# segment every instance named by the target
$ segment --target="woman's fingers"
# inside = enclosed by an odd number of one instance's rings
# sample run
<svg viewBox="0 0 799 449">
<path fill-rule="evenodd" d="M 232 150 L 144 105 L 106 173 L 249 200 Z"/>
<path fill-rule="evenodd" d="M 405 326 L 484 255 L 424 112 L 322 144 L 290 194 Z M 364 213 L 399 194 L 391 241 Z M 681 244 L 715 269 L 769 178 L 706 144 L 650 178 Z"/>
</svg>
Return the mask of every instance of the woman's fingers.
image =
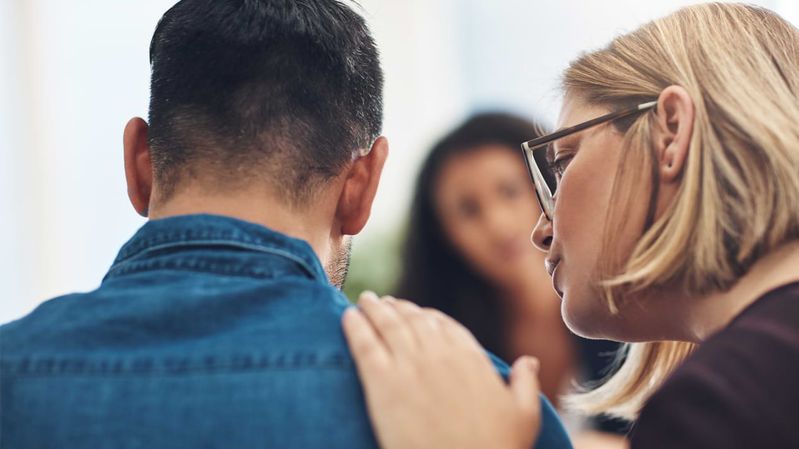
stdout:
<svg viewBox="0 0 799 449">
<path fill-rule="evenodd" d="M 438 310 L 430 308 L 422 308 L 409 301 L 386 296 L 387 302 L 395 307 L 400 315 L 412 330 L 420 347 L 427 348 L 432 344 L 439 343 L 451 349 L 453 345 L 476 350 L 482 353 L 483 349 L 471 333 L 457 321 Z M 444 338 L 430 339 L 433 334 L 440 335 Z"/>
<path fill-rule="evenodd" d="M 484 352 L 482 347 L 471 332 L 470 332 L 461 324 L 451 317 L 437 310 L 430 310 L 435 317 L 440 326 L 442 331 L 447 337 L 449 342 L 460 347 L 478 351 L 482 353 Z"/>
<path fill-rule="evenodd" d="M 474 336 L 462 325 L 447 315 L 435 309 L 423 308 L 408 301 L 386 296 L 381 299 L 371 292 L 363 292 L 359 300 L 359 306 L 371 327 L 371 332 L 390 357 L 401 355 L 407 358 L 418 357 L 424 353 L 437 355 L 447 359 L 454 359 L 460 364 L 476 363 L 481 364 L 490 364 L 489 358 Z M 457 355 L 463 352 L 467 353 L 479 354 L 479 358 Z M 374 351 L 374 348 L 365 347 L 364 350 Z"/>
<path fill-rule="evenodd" d="M 418 343 L 413 331 L 394 306 L 393 306 L 386 301 L 378 299 L 377 295 L 371 292 L 363 292 L 359 298 L 358 306 L 374 328 L 374 332 L 384 341 L 389 351 L 393 354 L 410 354 L 418 349 Z"/>
<path fill-rule="evenodd" d="M 429 310 L 423 309 L 417 305 L 405 300 L 390 298 L 389 303 L 394 306 L 397 311 L 412 330 L 416 339 L 419 349 L 425 349 L 431 342 L 430 335 L 439 333 L 441 329 L 437 319 Z"/>
<path fill-rule="evenodd" d="M 539 421 L 540 413 L 540 402 L 539 398 L 540 388 L 538 378 L 539 362 L 535 357 L 523 356 L 516 360 L 513 365 L 510 380 L 510 387 L 513 398 L 519 412 L 522 426 L 533 425 L 540 425 Z"/>
<path fill-rule="evenodd" d="M 388 349 L 380 338 L 371 324 L 363 314 L 356 307 L 351 307 L 345 311 L 342 319 L 343 325 L 344 333 L 358 369 L 363 378 L 365 370 L 377 369 L 388 367 L 391 361 Z M 364 376 L 368 379 L 370 376 Z"/>
<path fill-rule="evenodd" d="M 344 330 L 363 384 L 371 420 L 383 448 L 449 447 L 482 449 L 486 447 L 530 447 L 540 426 L 538 390 L 535 361 L 527 360 L 517 362 L 511 376 L 511 386 L 504 383 L 475 339 L 460 324 L 438 311 L 420 308 L 412 303 L 391 298 L 380 300 L 368 294 L 361 299 L 360 310 L 353 308 L 344 313 Z"/>
</svg>

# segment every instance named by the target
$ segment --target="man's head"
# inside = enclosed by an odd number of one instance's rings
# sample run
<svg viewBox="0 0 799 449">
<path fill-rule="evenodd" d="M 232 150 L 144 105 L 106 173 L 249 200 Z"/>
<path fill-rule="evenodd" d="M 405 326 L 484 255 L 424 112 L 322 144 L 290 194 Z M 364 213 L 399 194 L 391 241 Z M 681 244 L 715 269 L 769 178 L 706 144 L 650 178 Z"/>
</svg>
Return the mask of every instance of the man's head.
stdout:
<svg viewBox="0 0 799 449">
<path fill-rule="evenodd" d="M 156 28 L 149 50 L 152 71 L 149 125 L 134 118 L 125 131 L 126 172 L 131 200 L 139 213 L 153 217 L 192 212 L 220 212 L 268 206 L 259 202 L 260 192 L 269 197 L 269 211 L 279 208 L 329 223 L 332 238 L 359 232 L 366 220 L 387 149 L 385 139 L 377 139 L 382 125 L 382 73 L 375 44 L 362 17 L 337 0 L 182 0 L 166 12 Z M 293 235 L 302 234 L 301 230 L 278 229 Z M 332 255 L 344 244 L 330 247 Z M 225 206 L 214 208 L 212 204 L 228 202 Z"/>
</svg>

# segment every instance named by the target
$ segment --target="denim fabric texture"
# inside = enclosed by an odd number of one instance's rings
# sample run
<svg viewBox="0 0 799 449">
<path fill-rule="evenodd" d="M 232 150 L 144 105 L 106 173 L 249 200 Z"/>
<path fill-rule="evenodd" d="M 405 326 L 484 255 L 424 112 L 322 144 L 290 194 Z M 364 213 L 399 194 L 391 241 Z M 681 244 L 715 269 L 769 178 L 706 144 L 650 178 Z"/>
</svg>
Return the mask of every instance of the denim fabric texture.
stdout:
<svg viewBox="0 0 799 449">
<path fill-rule="evenodd" d="M 50 299 L 24 318 L 0 326 L 0 446 L 4 449 L 29 448 L 377 448 L 369 422 L 359 381 L 342 333 L 340 319 L 349 302 L 328 280 L 318 259 L 307 243 L 254 224 L 222 216 L 192 215 L 150 221 L 123 247 L 98 290 Z M 545 400 L 542 435 L 536 447 L 543 449 L 570 447 L 559 420 Z M 496 368 L 506 376 L 507 365 L 495 359 Z"/>
</svg>

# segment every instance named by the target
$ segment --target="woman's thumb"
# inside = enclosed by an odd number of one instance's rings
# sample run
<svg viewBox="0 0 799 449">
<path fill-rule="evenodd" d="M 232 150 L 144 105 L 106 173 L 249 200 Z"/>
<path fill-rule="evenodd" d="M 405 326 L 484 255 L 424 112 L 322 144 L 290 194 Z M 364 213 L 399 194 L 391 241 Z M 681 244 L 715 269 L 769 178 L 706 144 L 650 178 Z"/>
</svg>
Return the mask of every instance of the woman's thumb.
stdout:
<svg viewBox="0 0 799 449">
<path fill-rule="evenodd" d="M 528 356 L 523 356 L 516 360 L 513 365 L 510 380 L 510 386 L 513 397 L 519 410 L 526 415 L 525 418 L 539 420 L 540 410 L 540 400 L 539 398 L 540 388 L 538 380 L 539 363 L 538 359 Z"/>
</svg>

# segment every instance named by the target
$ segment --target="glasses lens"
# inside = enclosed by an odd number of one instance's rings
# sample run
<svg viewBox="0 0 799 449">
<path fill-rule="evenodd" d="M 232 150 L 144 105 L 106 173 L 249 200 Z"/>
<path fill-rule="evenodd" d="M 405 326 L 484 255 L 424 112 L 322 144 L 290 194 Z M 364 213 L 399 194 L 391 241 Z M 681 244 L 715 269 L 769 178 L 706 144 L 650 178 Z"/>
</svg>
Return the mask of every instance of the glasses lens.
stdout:
<svg viewBox="0 0 799 449">
<path fill-rule="evenodd" d="M 547 151 L 545 147 L 541 148 L 535 148 L 531 150 L 523 143 L 524 159 L 528 168 L 535 190 L 537 198 L 542 209 L 547 218 L 551 220 L 551 215 L 554 208 L 553 192 L 556 186 L 556 178 L 547 159 L 546 155 Z"/>
<path fill-rule="evenodd" d="M 557 178 L 550 162 L 547 157 L 547 154 L 552 154 L 552 143 L 548 144 L 548 145 L 533 149 L 533 159 L 545 182 L 551 194 L 554 196 L 557 188 Z"/>
</svg>

